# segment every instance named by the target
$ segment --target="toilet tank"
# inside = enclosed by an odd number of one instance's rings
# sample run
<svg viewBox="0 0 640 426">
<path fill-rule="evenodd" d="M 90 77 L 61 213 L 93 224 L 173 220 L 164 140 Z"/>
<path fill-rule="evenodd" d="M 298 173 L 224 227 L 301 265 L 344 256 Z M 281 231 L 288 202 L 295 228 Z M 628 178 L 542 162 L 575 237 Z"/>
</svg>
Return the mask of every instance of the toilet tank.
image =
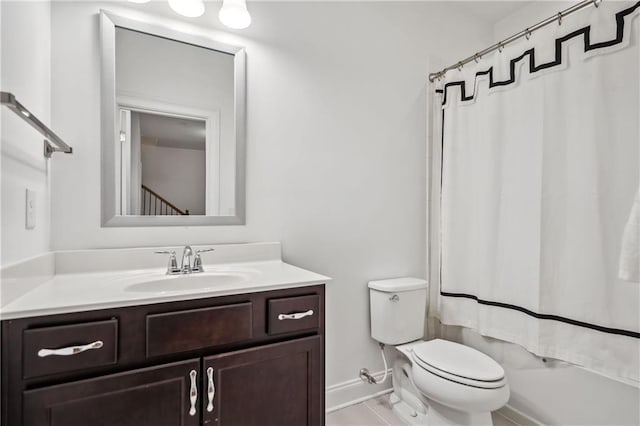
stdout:
<svg viewBox="0 0 640 426">
<path fill-rule="evenodd" d="M 402 344 L 423 338 L 427 299 L 427 282 L 421 279 L 408 277 L 373 281 L 368 282 L 370 294 L 371 337 L 381 343 L 392 345 Z"/>
</svg>

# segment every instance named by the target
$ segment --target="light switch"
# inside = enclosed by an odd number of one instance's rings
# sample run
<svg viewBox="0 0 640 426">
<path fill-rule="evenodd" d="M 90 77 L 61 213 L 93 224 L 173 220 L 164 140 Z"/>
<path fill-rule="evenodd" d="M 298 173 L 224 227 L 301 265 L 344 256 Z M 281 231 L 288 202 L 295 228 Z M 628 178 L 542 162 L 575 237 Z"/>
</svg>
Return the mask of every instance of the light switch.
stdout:
<svg viewBox="0 0 640 426">
<path fill-rule="evenodd" d="M 35 200 L 36 196 L 36 191 L 28 189 L 26 191 L 26 229 L 31 229 L 35 228 L 36 224 Z"/>
</svg>

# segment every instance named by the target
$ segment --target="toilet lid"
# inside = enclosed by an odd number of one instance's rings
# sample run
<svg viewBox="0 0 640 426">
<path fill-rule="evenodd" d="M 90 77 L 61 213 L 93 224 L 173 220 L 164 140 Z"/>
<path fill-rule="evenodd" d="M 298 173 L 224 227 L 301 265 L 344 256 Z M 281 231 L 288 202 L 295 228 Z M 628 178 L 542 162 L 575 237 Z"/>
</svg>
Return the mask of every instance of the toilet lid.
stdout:
<svg viewBox="0 0 640 426">
<path fill-rule="evenodd" d="M 497 362 L 488 356 L 470 347 L 460 344 L 440 339 L 435 339 L 415 346 L 413 349 L 414 356 L 428 367 L 435 369 L 434 373 L 442 372 L 450 377 L 450 375 L 468 380 L 484 382 L 502 382 L 504 378 L 504 370 Z"/>
</svg>

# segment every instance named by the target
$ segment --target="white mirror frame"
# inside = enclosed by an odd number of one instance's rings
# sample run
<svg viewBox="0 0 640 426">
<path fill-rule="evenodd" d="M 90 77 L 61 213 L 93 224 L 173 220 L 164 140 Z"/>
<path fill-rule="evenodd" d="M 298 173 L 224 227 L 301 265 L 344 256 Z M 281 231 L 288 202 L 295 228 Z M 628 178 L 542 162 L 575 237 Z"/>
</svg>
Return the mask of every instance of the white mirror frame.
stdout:
<svg viewBox="0 0 640 426">
<path fill-rule="evenodd" d="M 131 19 L 101 10 L 100 15 L 101 48 L 101 203 L 102 227 L 176 226 L 241 225 L 245 225 L 245 177 L 246 161 L 245 157 L 246 133 L 246 57 L 244 48 L 221 43 L 205 37 L 184 33 L 162 26 Z M 115 143 L 118 139 L 117 119 L 117 103 L 115 86 L 115 36 L 116 26 L 234 55 L 234 67 L 235 151 L 235 216 L 122 216 L 116 214 L 116 208 Z"/>
</svg>

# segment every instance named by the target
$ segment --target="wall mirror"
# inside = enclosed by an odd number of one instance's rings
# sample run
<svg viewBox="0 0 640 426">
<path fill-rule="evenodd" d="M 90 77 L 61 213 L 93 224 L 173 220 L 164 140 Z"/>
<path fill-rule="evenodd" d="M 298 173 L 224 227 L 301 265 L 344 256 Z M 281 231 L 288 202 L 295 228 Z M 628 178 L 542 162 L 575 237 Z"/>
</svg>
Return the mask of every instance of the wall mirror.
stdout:
<svg viewBox="0 0 640 426">
<path fill-rule="evenodd" d="M 160 226 L 227 225 L 244 224 L 245 210 L 245 53 L 242 47 L 227 45 L 208 38 L 180 32 L 167 27 L 135 20 L 104 11 L 100 13 L 102 69 L 101 82 L 102 154 L 102 226 Z"/>
</svg>

